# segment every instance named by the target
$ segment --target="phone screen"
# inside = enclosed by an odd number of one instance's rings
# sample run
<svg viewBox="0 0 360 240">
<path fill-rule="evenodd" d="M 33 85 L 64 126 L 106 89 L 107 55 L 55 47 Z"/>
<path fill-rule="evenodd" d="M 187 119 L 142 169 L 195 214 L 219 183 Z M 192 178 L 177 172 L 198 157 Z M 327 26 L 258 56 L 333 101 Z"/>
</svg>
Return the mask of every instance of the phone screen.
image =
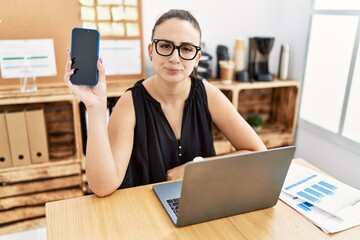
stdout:
<svg viewBox="0 0 360 240">
<path fill-rule="evenodd" d="M 75 69 L 74 74 L 70 77 L 70 81 L 74 84 L 79 85 L 94 86 L 98 83 L 98 78 L 97 61 L 99 57 L 99 43 L 100 35 L 98 31 L 93 29 L 75 28 L 72 30 L 71 49 L 72 69 Z"/>
</svg>

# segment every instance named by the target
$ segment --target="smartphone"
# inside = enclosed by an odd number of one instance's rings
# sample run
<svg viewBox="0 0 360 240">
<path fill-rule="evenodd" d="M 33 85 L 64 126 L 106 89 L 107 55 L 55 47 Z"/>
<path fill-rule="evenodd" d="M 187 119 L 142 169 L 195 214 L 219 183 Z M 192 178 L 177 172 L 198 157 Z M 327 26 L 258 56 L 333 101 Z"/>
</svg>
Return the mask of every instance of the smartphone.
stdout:
<svg viewBox="0 0 360 240">
<path fill-rule="evenodd" d="M 99 57 L 99 47 L 100 35 L 98 31 L 94 29 L 76 28 L 72 29 L 71 45 L 71 49 L 72 69 L 74 69 L 74 74 L 70 77 L 70 81 L 75 85 L 95 86 L 98 82 L 98 76 L 97 61 Z"/>
</svg>

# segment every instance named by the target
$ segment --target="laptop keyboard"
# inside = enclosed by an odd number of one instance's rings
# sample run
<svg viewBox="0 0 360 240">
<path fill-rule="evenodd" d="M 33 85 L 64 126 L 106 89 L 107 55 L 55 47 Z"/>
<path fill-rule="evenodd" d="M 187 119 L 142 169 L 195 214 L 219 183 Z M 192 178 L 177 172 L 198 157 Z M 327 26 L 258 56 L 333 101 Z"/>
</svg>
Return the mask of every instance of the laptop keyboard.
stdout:
<svg viewBox="0 0 360 240">
<path fill-rule="evenodd" d="M 180 198 L 172 198 L 174 199 L 170 199 L 166 200 L 169 205 L 176 216 L 178 216 L 178 210 L 180 202 Z"/>
</svg>

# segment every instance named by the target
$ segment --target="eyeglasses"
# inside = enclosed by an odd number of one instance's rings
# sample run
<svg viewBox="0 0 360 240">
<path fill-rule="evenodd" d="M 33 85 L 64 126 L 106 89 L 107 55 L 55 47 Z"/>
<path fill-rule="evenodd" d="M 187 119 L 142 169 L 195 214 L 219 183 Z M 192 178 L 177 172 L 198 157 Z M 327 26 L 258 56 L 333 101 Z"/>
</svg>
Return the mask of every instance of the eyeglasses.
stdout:
<svg viewBox="0 0 360 240">
<path fill-rule="evenodd" d="M 179 57 L 185 60 L 193 60 L 201 49 L 200 47 L 187 43 L 182 44 L 178 46 L 177 46 L 172 42 L 168 40 L 160 39 L 155 39 L 154 38 L 153 43 L 155 43 L 155 49 L 158 54 L 162 56 L 170 56 L 174 51 L 176 48 L 178 51 Z"/>
</svg>

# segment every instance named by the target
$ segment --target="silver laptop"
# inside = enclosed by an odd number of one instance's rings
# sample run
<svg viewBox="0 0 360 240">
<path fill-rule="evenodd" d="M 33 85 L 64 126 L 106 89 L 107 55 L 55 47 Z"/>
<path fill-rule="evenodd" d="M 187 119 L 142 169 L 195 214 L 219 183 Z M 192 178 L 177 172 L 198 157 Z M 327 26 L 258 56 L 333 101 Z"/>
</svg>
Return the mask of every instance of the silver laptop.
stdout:
<svg viewBox="0 0 360 240">
<path fill-rule="evenodd" d="M 154 185 L 153 189 L 176 226 L 180 227 L 225 217 L 271 207 L 277 203 L 285 178 L 295 151 L 295 146 L 289 146 L 262 151 L 226 156 L 218 156 L 207 158 L 203 161 L 197 162 L 192 162 L 186 165 L 183 180 L 174 182 L 168 182 Z"/>
</svg>

